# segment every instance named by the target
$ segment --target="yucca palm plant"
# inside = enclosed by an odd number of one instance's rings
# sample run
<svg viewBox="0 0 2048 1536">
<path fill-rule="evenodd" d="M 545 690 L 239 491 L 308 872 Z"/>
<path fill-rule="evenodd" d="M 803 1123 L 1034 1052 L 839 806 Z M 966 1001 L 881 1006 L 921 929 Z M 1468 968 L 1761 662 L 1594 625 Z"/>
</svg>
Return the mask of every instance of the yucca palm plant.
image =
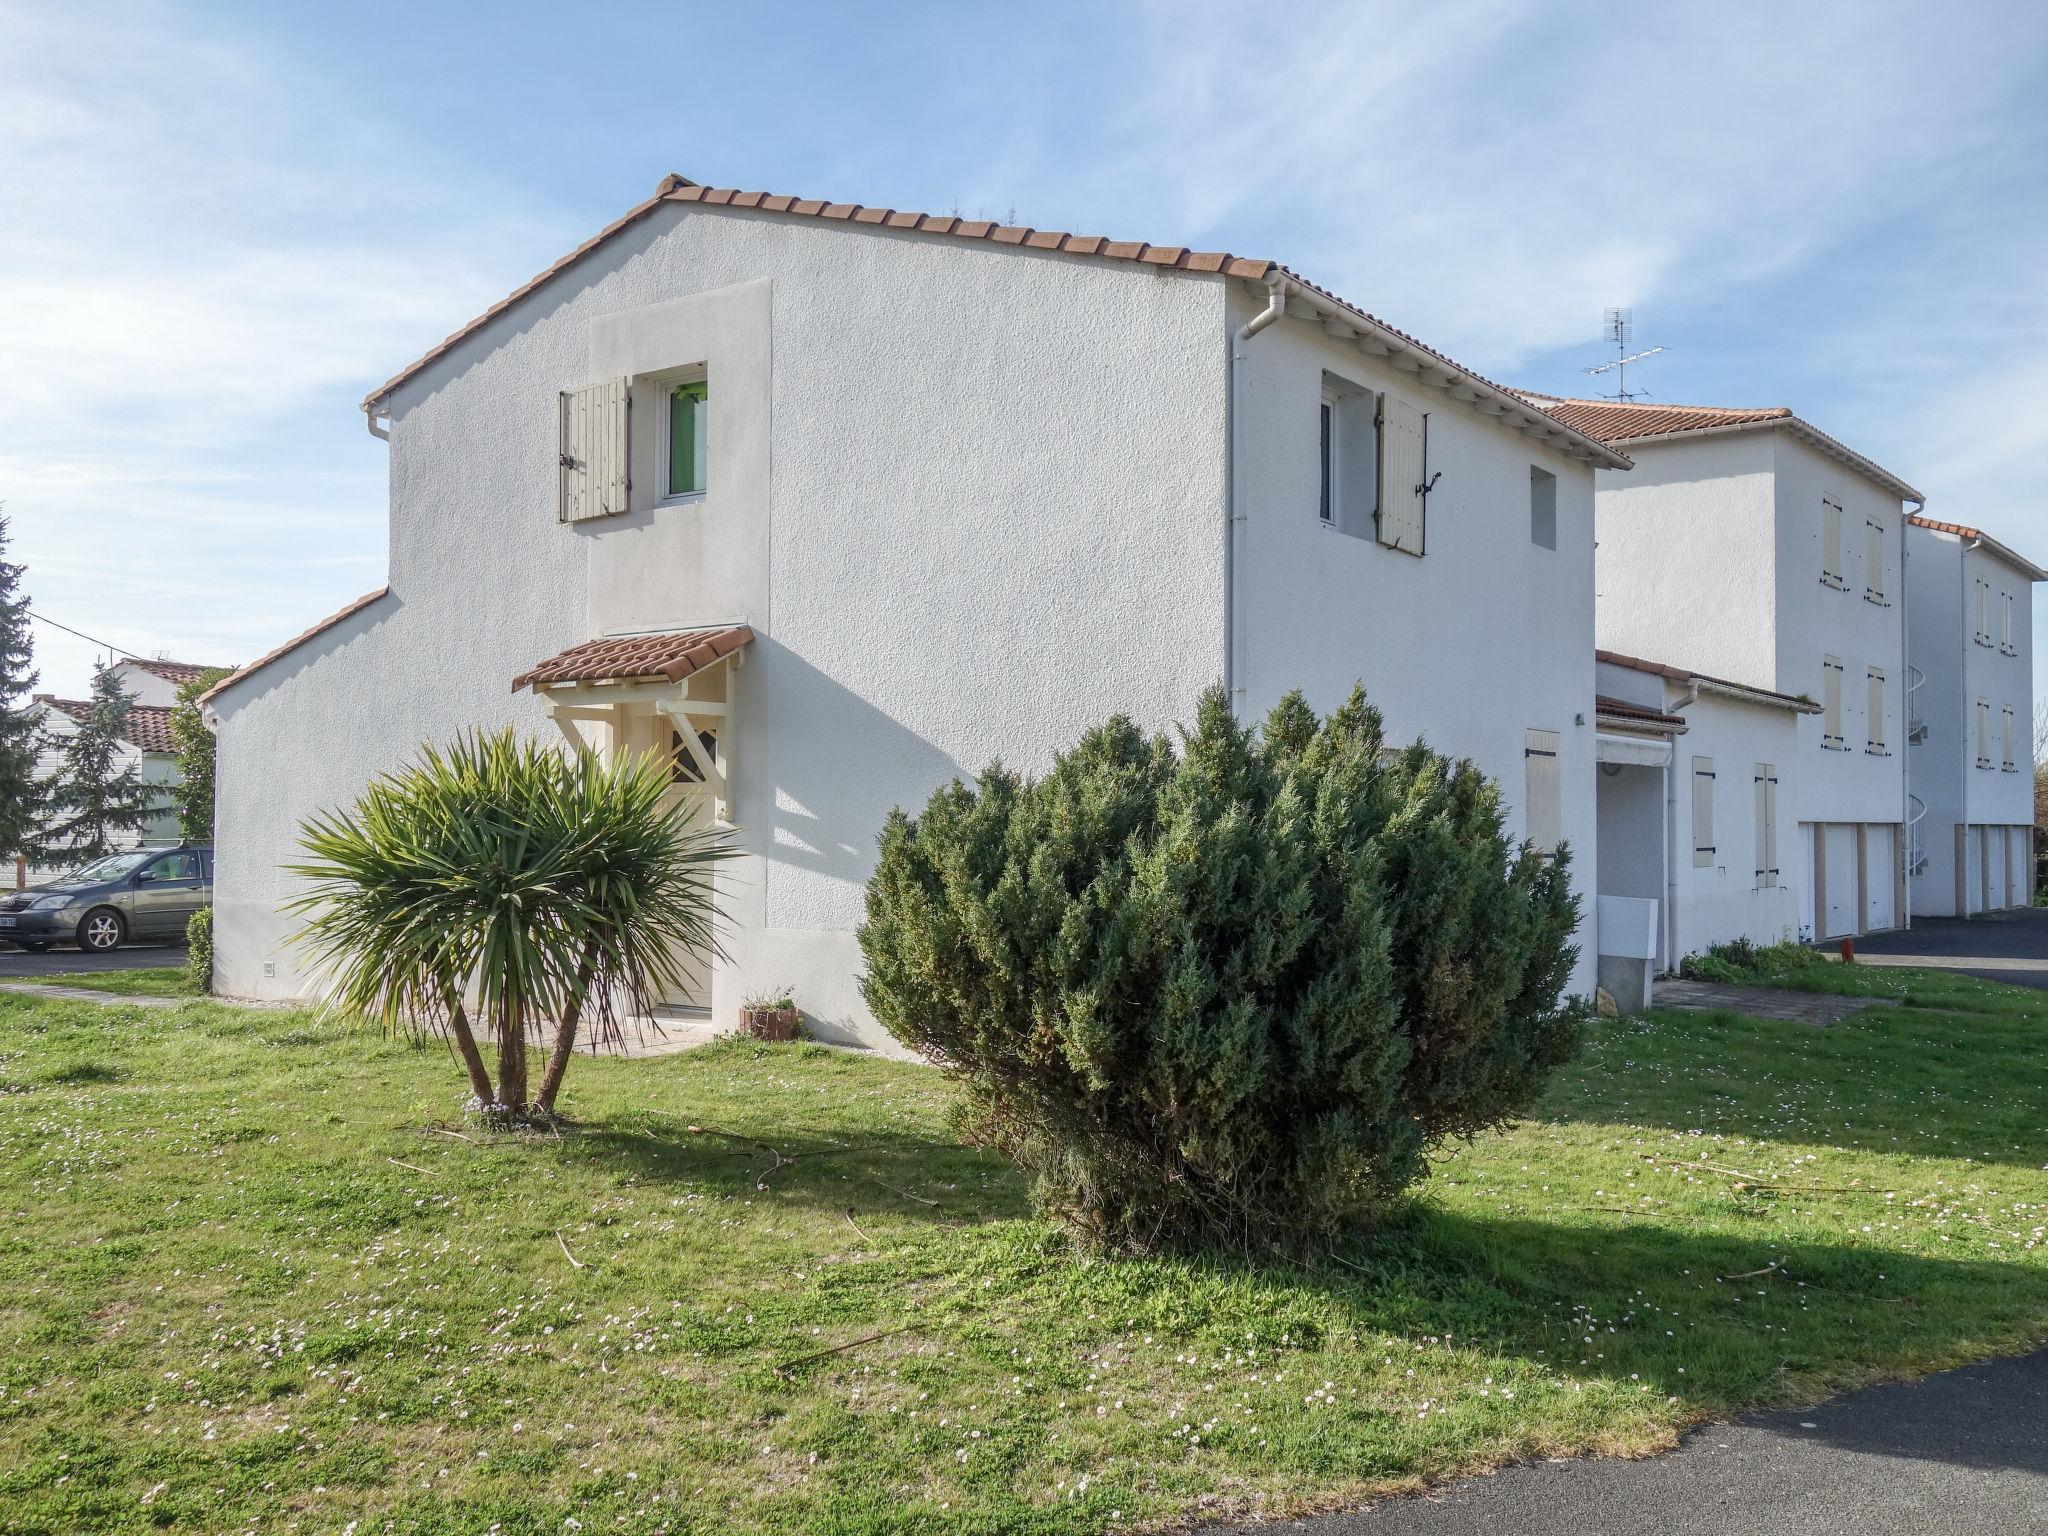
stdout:
<svg viewBox="0 0 2048 1536">
<path fill-rule="evenodd" d="M 446 749 L 427 747 L 417 765 L 375 779 L 351 811 L 318 814 L 301 827 L 308 861 L 288 867 L 310 883 L 288 906 L 306 920 L 299 937 L 326 978 L 331 1003 L 394 1030 L 432 1030 L 452 1040 L 483 1113 L 505 1118 L 550 1115 L 579 1032 L 596 1044 L 617 1043 L 621 1023 L 681 983 L 686 966 L 718 952 L 711 884 L 718 863 L 736 852 L 729 833 L 666 801 L 670 764 L 656 754 L 572 752 L 521 740 L 510 730 L 463 735 Z M 551 1024 L 555 1035 L 538 1091 L 528 1100 L 528 1047 Z M 479 1027 L 496 1037 L 498 1060 L 495 1092 L 478 1039 Z"/>
</svg>

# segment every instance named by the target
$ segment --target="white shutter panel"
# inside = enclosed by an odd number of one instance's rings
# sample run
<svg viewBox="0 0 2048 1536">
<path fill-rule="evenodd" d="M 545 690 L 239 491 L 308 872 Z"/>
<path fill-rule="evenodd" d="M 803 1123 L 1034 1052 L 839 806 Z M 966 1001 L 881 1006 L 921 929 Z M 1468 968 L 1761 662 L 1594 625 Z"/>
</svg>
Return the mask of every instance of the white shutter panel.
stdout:
<svg viewBox="0 0 2048 1536">
<path fill-rule="evenodd" d="M 1389 391 L 1381 397 L 1381 470 L 1378 536 L 1380 543 L 1420 556 L 1424 551 L 1424 498 L 1420 489 L 1426 477 L 1424 438 L 1425 416 Z"/>
<path fill-rule="evenodd" d="M 1525 817 L 1528 839 L 1542 852 L 1554 851 L 1561 840 L 1561 778 L 1559 758 L 1560 732 L 1534 729 L 1527 731 L 1525 750 Z"/>
<path fill-rule="evenodd" d="M 1772 889 L 1778 884 L 1778 871 L 1776 865 L 1776 794 L 1777 782 L 1773 764 L 1758 764 L 1755 773 L 1755 885 L 1757 889 Z"/>
<path fill-rule="evenodd" d="M 629 395 L 627 381 L 621 377 L 560 394 L 560 427 L 558 457 L 558 518 L 567 523 L 613 515 L 627 510 L 629 491 Z"/>
<path fill-rule="evenodd" d="M 1824 498 L 1824 524 L 1823 581 L 1839 586 L 1842 582 L 1842 507 L 1831 498 Z"/>
<path fill-rule="evenodd" d="M 1715 835 L 1713 822 L 1715 777 L 1712 758 L 1694 756 L 1692 802 L 1694 867 L 1712 867 L 1716 861 Z"/>
<path fill-rule="evenodd" d="M 1981 769 L 1990 767 L 1989 750 L 1989 706 L 1987 701 L 1981 699 L 1976 702 L 1977 728 L 1976 763 Z"/>
<path fill-rule="evenodd" d="M 2015 768 L 2014 751 L 2014 730 L 2015 712 L 2010 705 L 2003 708 L 2002 728 L 2003 732 L 2003 754 L 2002 767 L 2009 772 Z"/>
<path fill-rule="evenodd" d="M 1824 659 L 1823 746 L 1838 747 L 1842 745 L 1841 692 L 1841 664 L 1838 658 L 1828 657 Z"/>
<path fill-rule="evenodd" d="M 1867 750 L 1883 752 L 1886 744 L 1884 727 L 1885 693 L 1885 675 L 1877 669 L 1870 669 L 1867 674 L 1867 715 L 1866 732 Z"/>
<path fill-rule="evenodd" d="M 1883 602 L 1885 592 L 1883 541 L 1883 529 L 1878 523 L 1871 521 L 1866 524 L 1866 596 L 1875 601 Z"/>
</svg>

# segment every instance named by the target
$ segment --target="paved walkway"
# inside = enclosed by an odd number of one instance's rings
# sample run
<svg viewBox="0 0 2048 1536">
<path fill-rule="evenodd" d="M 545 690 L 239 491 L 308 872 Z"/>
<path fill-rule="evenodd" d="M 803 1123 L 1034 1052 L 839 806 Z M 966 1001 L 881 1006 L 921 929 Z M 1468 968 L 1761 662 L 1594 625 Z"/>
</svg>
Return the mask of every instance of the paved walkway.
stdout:
<svg viewBox="0 0 2048 1536">
<path fill-rule="evenodd" d="M 2038 988 L 2048 988 L 2048 908 L 2024 908 L 1967 918 L 1916 918 L 1911 929 L 1862 936 L 1854 941 L 1859 963 L 1951 969 L 1992 980 Z"/>
<path fill-rule="evenodd" d="M 1740 986 L 1676 978 L 1653 983 L 1652 1006 L 1659 1009 L 1725 1010 L 1759 1018 L 1808 1023 L 1825 1028 L 1871 1006 L 1873 999 L 1802 992 L 1770 987 Z"/>
<path fill-rule="evenodd" d="M 1307 1536 L 1984 1536 L 2048 1532 L 2048 1351 L 1937 1375 L 1917 1384 L 1875 1387 L 1814 1408 L 1759 1416 L 1695 1432 L 1672 1454 L 1640 1461 L 1593 1459 L 1531 1463 L 1454 1484 L 1436 1494 L 1389 1500 L 1353 1512 L 1255 1529 L 1300 1531 Z"/>
<path fill-rule="evenodd" d="M 172 1007 L 194 999 L 188 996 L 131 995 L 62 985 L 0 980 L 0 991 L 33 997 L 50 998 L 114 1005 L 136 1005 L 146 1007 Z"/>
</svg>

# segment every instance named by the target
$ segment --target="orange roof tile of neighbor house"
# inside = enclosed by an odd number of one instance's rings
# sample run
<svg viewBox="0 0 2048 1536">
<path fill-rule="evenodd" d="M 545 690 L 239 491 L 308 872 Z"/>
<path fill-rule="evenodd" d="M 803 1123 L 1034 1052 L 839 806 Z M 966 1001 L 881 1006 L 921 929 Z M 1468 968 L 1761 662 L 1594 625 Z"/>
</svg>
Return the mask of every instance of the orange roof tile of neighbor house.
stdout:
<svg viewBox="0 0 2048 1536">
<path fill-rule="evenodd" d="M 745 625 L 668 633 L 601 638 L 581 643 L 541 662 L 512 680 L 513 691 L 526 687 L 539 688 L 561 684 L 610 682 L 658 678 L 674 683 L 740 650 L 753 639 L 753 630 Z"/>
<path fill-rule="evenodd" d="M 1822 453 L 1852 467 L 1899 498 L 1924 505 L 1926 497 L 1909 484 L 1811 424 L 1786 407 L 1736 408 L 1560 397 L 1516 389 L 1517 397 L 1577 431 L 1617 447 L 1682 439 L 1687 436 L 1783 428 Z"/>
<path fill-rule="evenodd" d="M 1980 544 L 2028 576 L 2032 581 L 2048 581 L 2048 573 L 1992 536 L 1974 527 L 1930 518 L 1915 514 L 1907 514 L 1906 522 L 1936 532 L 1949 534 Z"/>
<path fill-rule="evenodd" d="M 393 391 L 538 289 L 663 204 L 673 203 L 842 222 L 874 229 L 978 241 L 1002 247 L 1134 263 L 1158 270 L 1220 276 L 1281 287 L 1336 319 L 1369 333 L 1393 355 L 1419 355 L 1430 361 L 1418 371 L 1440 375 L 1436 382 L 1468 392 L 1463 396 L 1548 428 L 1565 449 L 1612 468 L 1629 468 L 1627 456 L 1594 435 L 1553 416 L 1523 394 L 1488 380 L 1277 262 L 1173 245 L 1160 245 L 863 205 L 700 185 L 674 173 L 661 180 L 656 192 L 376 388 L 361 404 L 372 416 Z"/>
<path fill-rule="evenodd" d="M 177 750 L 171 729 L 173 707 L 134 704 L 129 707 L 127 724 L 122 734 L 124 739 L 145 753 L 169 753 Z M 55 709 L 82 724 L 93 709 L 89 701 L 60 699 L 50 695 L 35 695 L 34 701 Z"/>
<path fill-rule="evenodd" d="M 195 681 L 208 672 L 226 670 L 216 666 L 186 663 L 166 659 L 123 656 L 119 662 L 136 667 L 179 686 Z"/>
<path fill-rule="evenodd" d="M 277 661 L 298 647 L 366 608 L 389 594 L 390 588 L 386 586 L 365 594 L 274 649 L 235 671 L 198 696 L 197 703 L 204 705 L 228 688 Z"/>
</svg>

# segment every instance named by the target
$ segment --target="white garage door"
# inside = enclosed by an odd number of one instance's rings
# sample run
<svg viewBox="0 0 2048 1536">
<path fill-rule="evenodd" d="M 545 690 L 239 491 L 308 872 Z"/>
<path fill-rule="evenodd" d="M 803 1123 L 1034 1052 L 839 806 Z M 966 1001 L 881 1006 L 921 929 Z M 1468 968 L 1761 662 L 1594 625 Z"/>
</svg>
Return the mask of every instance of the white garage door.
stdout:
<svg viewBox="0 0 2048 1536">
<path fill-rule="evenodd" d="M 2012 875 L 2011 901 L 2014 906 L 2025 906 L 2030 901 L 2032 890 L 2031 842 L 2028 828 L 2015 827 L 2008 830 L 2010 852 L 2009 856 Z"/>
<path fill-rule="evenodd" d="M 1866 877 L 1865 886 L 1867 905 L 1865 924 L 1866 929 L 1886 929 L 1895 926 L 1894 848 L 1894 829 L 1890 825 L 1874 824 L 1865 828 Z"/>
<path fill-rule="evenodd" d="M 1858 880 L 1856 827 L 1848 824 L 1825 824 L 1822 829 L 1825 876 L 1822 938 L 1844 937 L 1857 931 L 1857 884 Z"/>
</svg>

